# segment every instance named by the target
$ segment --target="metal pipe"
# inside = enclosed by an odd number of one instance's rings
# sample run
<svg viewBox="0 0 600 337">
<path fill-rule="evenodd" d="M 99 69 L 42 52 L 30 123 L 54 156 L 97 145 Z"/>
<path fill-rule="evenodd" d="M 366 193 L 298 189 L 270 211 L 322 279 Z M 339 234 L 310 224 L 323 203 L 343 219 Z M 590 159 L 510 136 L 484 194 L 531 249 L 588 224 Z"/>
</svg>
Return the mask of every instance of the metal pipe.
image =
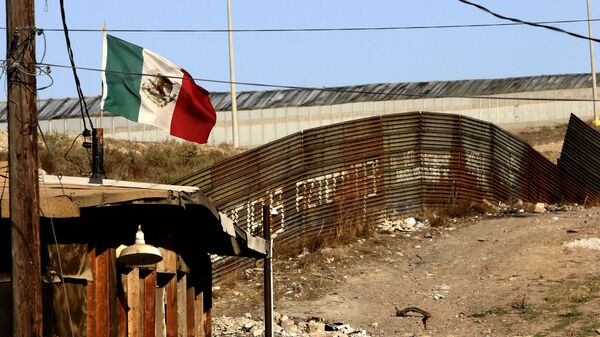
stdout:
<svg viewBox="0 0 600 337">
<path fill-rule="evenodd" d="M 263 230 L 264 238 L 268 245 L 268 249 L 267 254 L 264 260 L 264 295 L 265 315 L 264 319 L 265 327 L 265 337 L 273 337 L 273 295 L 272 272 L 272 250 L 271 227 L 271 214 L 269 205 L 263 205 Z"/>
<path fill-rule="evenodd" d="M 103 163 L 103 147 L 104 143 L 103 132 L 103 128 L 94 128 L 92 131 L 92 174 L 89 181 L 96 184 L 102 184 L 105 175 Z"/>
<path fill-rule="evenodd" d="M 230 77 L 231 99 L 232 123 L 232 131 L 233 147 L 236 148 L 239 146 L 238 133 L 237 108 L 237 99 L 235 79 L 234 51 L 233 44 L 232 20 L 231 9 L 231 0 L 227 0 L 228 27 L 229 54 Z"/>
</svg>

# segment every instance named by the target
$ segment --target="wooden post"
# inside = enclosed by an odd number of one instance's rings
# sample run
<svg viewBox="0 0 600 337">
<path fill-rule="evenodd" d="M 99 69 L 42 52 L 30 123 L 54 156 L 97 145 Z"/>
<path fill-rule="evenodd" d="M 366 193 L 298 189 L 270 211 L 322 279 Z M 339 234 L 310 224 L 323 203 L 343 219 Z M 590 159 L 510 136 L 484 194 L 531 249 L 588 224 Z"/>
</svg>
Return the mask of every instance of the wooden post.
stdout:
<svg viewBox="0 0 600 337">
<path fill-rule="evenodd" d="M 166 294 L 167 298 L 166 305 L 166 312 L 165 316 L 166 324 L 166 333 L 167 337 L 178 337 L 177 316 L 177 276 L 178 275 L 174 274 L 167 283 L 166 288 Z"/>
<path fill-rule="evenodd" d="M 35 50 L 35 20 L 33 0 L 6 0 L 7 71 L 8 89 L 7 95 L 9 143 L 10 209 L 12 256 L 13 336 L 24 337 L 41 337 L 43 333 L 40 240 L 38 173 L 37 156 L 37 127 L 36 82 Z"/>
<path fill-rule="evenodd" d="M 94 278 L 96 280 L 96 248 L 89 246 L 88 249 L 88 259 L 92 275 L 93 275 L 92 280 L 87 280 L 86 293 L 86 309 L 87 313 L 86 322 L 86 333 L 87 337 L 96 337 L 96 329 L 95 318 L 96 308 L 95 299 L 96 295 Z"/>
<path fill-rule="evenodd" d="M 143 335 L 145 337 L 155 337 L 156 303 L 156 281 L 157 273 L 154 271 L 150 271 L 144 278 L 144 302 L 143 325 L 144 332 Z"/>
<path fill-rule="evenodd" d="M 96 250 L 95 269 L 95 318 L 96 337 L 109 336 L 110 330 L 110 315 L 109 308 L 110 310 L 109 295 L 109 259 L 110 249 L 104 249 L 101 251 Z"/>
</svg>

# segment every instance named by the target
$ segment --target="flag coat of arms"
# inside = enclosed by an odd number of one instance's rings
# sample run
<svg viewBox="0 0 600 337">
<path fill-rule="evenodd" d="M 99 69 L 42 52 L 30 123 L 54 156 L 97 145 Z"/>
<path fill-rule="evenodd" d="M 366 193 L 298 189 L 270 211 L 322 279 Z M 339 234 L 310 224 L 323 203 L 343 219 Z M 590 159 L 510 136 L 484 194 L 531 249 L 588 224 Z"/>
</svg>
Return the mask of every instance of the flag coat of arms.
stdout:
<svg viewBox="0 0 600 337">
<path fill-rule="evenodd" d="M 186 71 L 165 58 L 148 50 L 105 33 L 103 44 L 102 75 L 103 93 L 101 103 L 101 109 L 106 112 L 114 113 L 136 122 L 152 125 L 174 136 L 198 143 L 206 143 L 211 130 L 216 121 L 216 114 L 206 90 L 196 84 Z"/>
</svg>

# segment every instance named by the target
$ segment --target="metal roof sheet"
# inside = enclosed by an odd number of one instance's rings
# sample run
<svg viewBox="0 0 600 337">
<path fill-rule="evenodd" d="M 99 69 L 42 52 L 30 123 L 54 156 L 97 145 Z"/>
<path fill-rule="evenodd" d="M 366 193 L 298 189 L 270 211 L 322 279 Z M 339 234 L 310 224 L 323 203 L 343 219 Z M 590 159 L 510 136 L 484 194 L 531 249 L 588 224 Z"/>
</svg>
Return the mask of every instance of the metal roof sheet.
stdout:
<svg viewBox="0 0 600 337">
<path fill-rule="evenodd" d="M 189 218 L 194 220 L 194 225 L 200 224 L 207 235 L 211 235 L 215 242 L 225 242 L 226 244 L 205 247 L 209 253 L 255 257 L 263 257 L 267 251 L 266 241 L 260 237 L 255 237 L 235 224 L 225 214 L 219 213 L 213 204 L 197 187 L 122 181 L 104 179 L 102 184 L 90 183 L 89 178 L 81 177 L 56 176 L 40 174 L 39 191 L 39 199 L 40 215 L 47 218 L 73 218 L 81 216 L 81 209 L 115 205 L 132 204 L 166 204 L 179 206 L 189 213 Z M 0 162 L 0 185 L 3 186 L 0 196 L 0 218 L 9 218 L 9 189 L 8 162 Z"/>
<path fill-rule="evenodd" d="M 591 74 L 561 74 L 491 79 L 484 79 L 445 81 L 382 83 L 327 88 L 253 91 L 239 92 L 237 100 L 239 110 L 249 110 L 284 107 L 293 107 L 340 104 L 357 102 L 413 99 L 425 96 L 455 97 L 492 95 L 549 90 L 574 89 L 591 87 Z M 48 99 L 38 101 L 39 119 L 43 120 L 52 119 L 77 118 L 81 115 L 77 98 L 63 98 L 61 99 Z M 230 111 L 231 101 L 229 92 L 215 92 L 210 94 L 211 101 L 217 111 Z M 100 96 L 86 97 L 89 112 L 92 117 L 99 116 Z M 0 122 L 6 122 L 7 105 L 5 101 L 0 103 Z M 110 112 L 104 114 L 110 117 Z"/>
</svg>

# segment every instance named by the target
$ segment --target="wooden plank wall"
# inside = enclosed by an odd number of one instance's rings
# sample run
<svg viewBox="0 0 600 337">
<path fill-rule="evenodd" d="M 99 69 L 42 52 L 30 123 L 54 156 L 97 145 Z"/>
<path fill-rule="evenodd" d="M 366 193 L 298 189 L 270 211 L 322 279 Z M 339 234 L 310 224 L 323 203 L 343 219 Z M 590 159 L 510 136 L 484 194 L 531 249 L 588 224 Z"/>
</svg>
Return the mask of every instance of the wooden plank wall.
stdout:
<svg viewBox="0 0 600 337">
<path fill-rule="evenodd" d="M 193 280 L 200 279 L 210 280 L 210 276 L 190 279 L 188 267 L 181 264 L 181 259 L 173 252 L 161 248 L 164 260 L 154 268 L 129 268 L 117 262 L 115 248 L 89 248 L 88 257 L 93 279 L 87 283 L 86 299 L 87 313 L 86 337 L 210 337 L 210 308 L 205 309 L 205 295 L 203 289 L 210 289 L 211 284 L 200 286 L 194 284 Z"/>
</svg>

